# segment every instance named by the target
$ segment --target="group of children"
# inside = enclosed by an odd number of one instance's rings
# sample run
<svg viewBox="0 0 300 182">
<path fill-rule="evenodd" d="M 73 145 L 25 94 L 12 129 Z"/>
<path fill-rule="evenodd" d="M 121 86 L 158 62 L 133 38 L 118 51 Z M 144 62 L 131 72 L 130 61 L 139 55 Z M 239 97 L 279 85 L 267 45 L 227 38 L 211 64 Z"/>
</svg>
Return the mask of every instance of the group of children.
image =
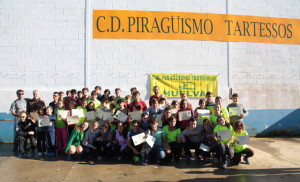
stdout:
<svg viewBox="0 0 300 182">
<path fill-rule="evenodd" d="M 140 94 L 135 87 L 131 89 L 131 94 L 122 99 L 120 88 L 115 89 L 116 96 L 110 96 L 110 90 L 106 89 L 101 96 L 101 87 L 97 86 L 91 93 L 90 97 L 88 93 L 88 89 L 84 88 L 78 92 L 74 89 L 67 92 L 67 97 L 63 97 L 63 92 L 54 92 L 53 96 L 54 100 L 47 108 L 42 107 L 38 109 L 38 119 L 34 118 L 32 113 L 21 112 L 17 133 L 19 144 L 19 157 L 23 157 L 25 152 L 24 147 L 28 138 L 31 144 L 31 155 L 35 154 L 34 150 L 37 146 L 39 156 L 45 155 L 50 158 L 58 154 L 66 153 L 69 161 L 75 157 L 101 160 L 106 158 L 119 160 L 128 159 L 147 165 L 154 162 L 161 163 L 173 161 L 177 162 L 182 158 L 189 162 L 192 157 L 191 149 L 195 150 L 195 160 L 199 161 L 219 163 L 223 169 L 231 165 L 238 165 L 241 161 L 242 155 L 246 164 L 250 164 L 249 158 L 253 156 L 253 151 L 245 145 L 239 145 L 237 137 L 248 135 L 242 120 L 249 113 L 239 102 L 239 94 L 233 94 L 232 98 L 233 102 L 226 107 L 222 106 L 222 98 L 218 95 L 213 103 L 212 92 L 207 92 L 206 99 L 200 99 L 198 107 L 193 110 L 192 105 L 188 102 L 186 93 L 182 93 L 180 101 L 174 100 L 169 104 L 165 96 L 160 94 L 157 86 L 153 88 L 154 94 L 149 100 L 150 107 L 147 107 L 146 103 L 140 99 Z M 71 119 L 77 110 L 81 110 L 84 115 L 78 115 L 77 123 L 70 123 Z M 144 141 L 137 144 L 137 138 L 144 134 Z M 108 119 L 104 117 L 102 113 L 111 113 L 112 117 Z M 227 132 L 228 137 L 222 140 L 222 130 Z M 62 116 L 63 111 L 68 111 L 66 116 Z M 44 118 L 49 123 L 43 126 Z M 88 113 L 94 113 L 93 117 L 88 116 Z M 120 119 L 121 115 L 125 116 L 125 119 Z"/>
</svg>

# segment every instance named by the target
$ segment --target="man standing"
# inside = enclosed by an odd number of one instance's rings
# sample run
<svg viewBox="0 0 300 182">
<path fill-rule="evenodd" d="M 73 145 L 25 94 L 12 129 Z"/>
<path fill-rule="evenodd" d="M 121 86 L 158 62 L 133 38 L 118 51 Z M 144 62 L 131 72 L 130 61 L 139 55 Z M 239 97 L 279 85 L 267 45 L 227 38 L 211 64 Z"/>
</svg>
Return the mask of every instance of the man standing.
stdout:
<svg viewBox="0 0 300 182">
<path fill-rule="evenodd" d="M 33 93 L 33 99 L 29 100 L 27 103 L 27 111 L 30 115 L 30 112 L 36 112 L 40 110 L 42 108 L 46 108 L 46 106 L 44 102 L 40 97 L 38 90 L 34 90 Z"/>
<path fill-rule="evenodd" d="M 57 111 L 58 105 L 59 93 L 58 92 L 54 92 L 53 95 L 53 100 L 49 105 L 50 107 L 51 105 L 53 109 L 53 113 L 57 114 L 56 113 L 56 109 Z"/>
<path fill-rule="evenodd" d="M 158 100 L 159 102 L 160 98 L 160 90 L 158 86 L 154 86 L 153 89 L 154 95 L 151 96 L 149 100 L 149 106 L 151 106 L 152 99 L 154 98 Z"/>
<path fill-rule="evenodd" d="M 27 102 L 24 98 L 24 91 L 20 89 L 16 92 L 18 99 L 16 100 L 11 104 L 10 111 L 15 118 L 14 127 L 14 145 L 13 152 L 16 152 L 17 150 L 18 144 L 17 139 L 16 132 L 18 129 L 18 124 L 20 121 L 20 114 L 23 110 L 24 111 L 26 112 L 27 108 Z"/>
</svg>

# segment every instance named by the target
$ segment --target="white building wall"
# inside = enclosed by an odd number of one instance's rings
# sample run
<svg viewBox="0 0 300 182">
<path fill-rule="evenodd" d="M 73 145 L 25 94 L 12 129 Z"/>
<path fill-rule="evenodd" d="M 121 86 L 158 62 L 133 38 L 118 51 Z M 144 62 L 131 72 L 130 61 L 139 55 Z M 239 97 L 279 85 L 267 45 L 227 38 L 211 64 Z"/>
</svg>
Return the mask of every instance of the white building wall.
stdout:
<svg viewBox="0 0 300 182">
<path fill-rule="evenodd" d="M 296 0 L 228 0 L 228 10 L 226 0 L 138 0 L 92 0 L 88 1 L 80 0 L 0 0 L 0 103 L 1 101 L 0 112 L 7 112 L 12 101 L 16 98 L 15 91 L 20 88 L 25 89 L 25 97 L 32 97 L 31 90 L 36 89 L 41 90 L 41 97 L 48 103 L 52 100 L 52 91 L 65 91 L 72 88 L 80 89 L 86 85 L 92 90 L 96 85 L 113 90 L 119 86 L 123 91 L 123 95 L 128 94 L 131 87 L 135 86 L 141 91 L 143 100 L 147 100 L 150 95 L 150 73 L 180 73 L 203 74 L 218 74 L 219 90 L 219 95 L 223 97 L 226 105 L 228 101 L 228 90 L 231 86 L 234 92 L 240 93 L 242 101 L 249 109 L 299 108 L 299 97 L 300 49 L 299 45 L 290 45 L 255 43 L 220 42 L 214 41 L 157 40 L 97 39 L 92 39 L 92 10 L 127 10 L 188 12 L 228 14 L 293 18 L 300 18 L 300 2 Z M 192 103 L 196 106 L 198 99 L 193 99 Z M 87 41 L 85 35 L 86 30 L 88 34 Z"/>
</svg>

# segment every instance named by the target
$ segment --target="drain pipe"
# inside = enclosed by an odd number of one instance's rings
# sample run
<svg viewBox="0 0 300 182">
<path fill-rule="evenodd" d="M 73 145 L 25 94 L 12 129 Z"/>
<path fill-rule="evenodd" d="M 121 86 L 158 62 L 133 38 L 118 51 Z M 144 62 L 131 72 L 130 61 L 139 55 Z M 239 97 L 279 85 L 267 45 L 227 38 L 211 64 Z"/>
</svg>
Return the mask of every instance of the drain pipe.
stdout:
<svg viewBox="0 0 300 182">
<path fill-rule="evenodd" d="M 230 43 L 231 42 L 227 41 L 227 73 L 228 81 L 227 83 L 228 85 L 229 90 L 231 86 L 231 69 L 230 54 Z M 226 13 L 228 16 L 229 12 L 229 0 L 226 0 Z"/>
<path fill-rule="evenodd" d="M 91 20 L 90 15 L 91 15 L 90 10 L 90 0 L 86 0 L 85 3 L 85 41 L 84 64 L 84 87 L 87 87 L 87 89 L 90 85 L 88 75 L 89 71 L 90 55 L 90 18 Z"/>
</svg>

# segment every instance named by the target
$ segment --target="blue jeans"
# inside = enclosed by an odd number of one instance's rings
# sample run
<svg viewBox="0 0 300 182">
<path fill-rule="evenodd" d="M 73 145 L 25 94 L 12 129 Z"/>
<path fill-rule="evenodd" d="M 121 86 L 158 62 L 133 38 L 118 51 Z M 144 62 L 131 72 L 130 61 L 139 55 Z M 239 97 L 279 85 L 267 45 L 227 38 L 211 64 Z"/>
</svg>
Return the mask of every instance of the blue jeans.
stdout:
<svg viewBox="0 0 300 182">
<path fill-rule="evenodd" d="M 144 151 L 144 159 L 145 161 L 149 161 L 150 159 L 150 153 L 154 154 L 155 156 L 156 154 L 156 158 L 159 159 L 164 159 L 166 156 L 166 152 L 165 154 L 164 147 L 162 146 L 156 145 L 154 144 L 152 148 L 146 143 L 145 145 L 146 151 L 145 153 Z"/>
</svg>

